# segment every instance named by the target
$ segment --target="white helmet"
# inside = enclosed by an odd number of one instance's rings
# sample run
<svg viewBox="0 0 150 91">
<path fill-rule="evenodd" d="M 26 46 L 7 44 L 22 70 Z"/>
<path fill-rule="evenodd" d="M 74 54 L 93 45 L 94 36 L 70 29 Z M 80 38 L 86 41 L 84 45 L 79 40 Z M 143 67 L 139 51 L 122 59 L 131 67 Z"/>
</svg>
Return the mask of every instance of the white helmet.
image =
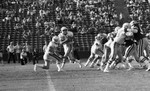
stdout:
<svg viewBox="0 0 150 91">
<path fill-rule="evenodd" d="M 124 23 L 122 26 L 122 28 L 125 28 L 123 29 L 127 28 L 131 28 L 131 27 L 130 23 Z"/>
<path fill-rule="evenodd" d="M 113 37 L 112 33 L 108 33 L 107 36 L 108 40 L 110 38 L 114 38 Z"/>
<path fill-rule="evenodd" d="M 130 22 L 131 27 L 132 26 L 136 24 L 138 24 L 138 22 L 134 20 Z"/>
<path fill-rule="evenodd" d="M 53 36 L 52 41 L 52 42 L 59 43 L 59 37 L 57 36 Z"/>
<path fill-rule="evenodd" d="M 114 31 L 116 34 L 118 31 L 121 27 L 120 28 L 119 26 L 115 28 Z"/>
<path fill-rule="evenodd" d="M 68 30 L 66 27 L 63 27 L 62 26 L 61 31 Z"/>
<path fill-rule="evenodd" d="M 102 36 L 102 34 L 97 34 L 97 36 L 95 36 L 96 41 L 97 40 L 100 40 Z"/>
</svg>

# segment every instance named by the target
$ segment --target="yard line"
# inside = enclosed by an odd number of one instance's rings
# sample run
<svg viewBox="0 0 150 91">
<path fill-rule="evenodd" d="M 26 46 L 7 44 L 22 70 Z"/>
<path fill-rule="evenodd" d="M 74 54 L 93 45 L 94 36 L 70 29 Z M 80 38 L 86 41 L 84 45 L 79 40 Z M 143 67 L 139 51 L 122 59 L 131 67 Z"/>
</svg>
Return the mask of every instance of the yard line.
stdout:
<svg viewBox="0 0 150 91">
<path fill-rule="evenodd" d="M 48 87 L 49 91 L 56 91 L 56 90 L 52 81 L 51 78 L 49 71 L 50 70 L 46 70 L 47 77 L 48 83 Z"/>
</svg>

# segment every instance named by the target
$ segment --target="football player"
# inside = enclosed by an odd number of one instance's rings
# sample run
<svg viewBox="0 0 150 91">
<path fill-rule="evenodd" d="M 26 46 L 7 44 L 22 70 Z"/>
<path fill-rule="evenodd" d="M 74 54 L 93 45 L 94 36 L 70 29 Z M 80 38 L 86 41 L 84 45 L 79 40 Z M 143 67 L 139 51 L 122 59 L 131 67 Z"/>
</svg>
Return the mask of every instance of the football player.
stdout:
<svg viewBox="0 0 150 91">
<path fill-rule="evenodd" d="M 130 22 L 131 26 L 131 30 L 129 31 L 133 32 L 134 36 L 134 40 L 136 41 L 137 45 L 136 47 L 138 51 L 137 50 L 138 53 L 138 55 L 139 56 L 135 57 L 136 61 L 143 65 L 146 65 L 147 67 L 146 71 L 149 71 L 150 70 L 149 55 L 150 57 L 149 51 L 149 47 L 148 40 L 144 34 L 143 35 L 142 30 L 139 25 L 138 22 L 134 21 L 132 21 Z M 132 45 L 130 46 L 129 47 L 125 54 L 124 58 L 128 58 L 127 57 L 134 48 L 133 46 L 135 45 Z M 144 52 L 145 50 L 146 54 L 145 56 Z"/>
<path fill-rule="evenodd" d="M 91 48 L 91 52 L 90 56 L 84 66 L 87 66 L 92 60 L 92 64 L 91 62 L 90 67 L 94 66 L 93 65 L 96 61 L 97 60 L 101 58 L 103 54 L 103 50 L 102 45 L 100 41 L 102 36 L 103 35 L 99 34 L 95 37 L 95 39 L 94 43 Z"/>
<path fill-rule="evenodd" d="M 58 36 L 54 36 L 52 39 L 52 41 L 50 41 L 46 49 L 45 50 L 44 56 L 43 57 L 45 64 L 44 65 L 42 64 L 43 65 L 39 64 L 35 64 L 34 69 L 35 72 L 38 66 L 39 67 L 45 69 L 49 69 L 50 64 L 50 62 L 55 61 L 56 61 L 56 65 L 58 69 L 58 71 L 63 71 L 63 70 L 60 66 L 61 62 L 61 58 L 57 51 L 58 46 L 60 42 L 59 43 L 59 39 Z"/>
<path fill-rule="evenodd" d="M 71 31 L 67 31 L 69 30 L 65 27 L 62 27 L 61 29 L 61 33 L 58 35 L 60 40 L 60 44 L 63 45 L 64 50 L 64 54 L 63 61 L 61 68 L 63 68 L 67 60 L 67 59 L 71 60 L 72 63 L 77 62 L 78 63 L 80 68 L 82 67 L 82 66 L 79 60 L 76 60 L 73 55 L 73 41 L 74 43 L 73 39 L 74 41 L 74 36 L 72 32 Z"/>
<path fill-rule="evenodd" d="M 110 50 L 111 49 L 110 57 L 107 63 L 105 69 L 104 67 L 104 72 L 109 72 L 109 67 L 111 63 L 115 60 L 116 60 L 117 56 L 118 58 L 118 60 L 122 60 L 123 59 L 123 55 L 122 51 L 125 39 L 127 35 L 126 36 L 127 29 L 130 29 L 131 27 L 129 23 L 124 23 L 122 27 L 122 28 L 119 29 L 116 36 L 111 44 Z"/>
</svg>

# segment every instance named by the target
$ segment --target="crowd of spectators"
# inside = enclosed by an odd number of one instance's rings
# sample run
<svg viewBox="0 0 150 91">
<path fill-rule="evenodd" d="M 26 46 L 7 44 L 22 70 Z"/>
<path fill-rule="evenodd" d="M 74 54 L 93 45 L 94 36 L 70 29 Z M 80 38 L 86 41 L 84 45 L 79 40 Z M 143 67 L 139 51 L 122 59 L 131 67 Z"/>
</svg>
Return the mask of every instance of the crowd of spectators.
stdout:
<svg viewBox="0 0 150 91">
<path fill-rule="evenodd" d="M 50 39 L 53 35 L 57 35 L 60 31 L 61 26 L 66 26 L 70 31 L 82 34 L 91 33 L 89 34 L 96 33 L 108 33 L 112 31 L 112 27 L 115 27 L 119 25 L 119 21 L 118 18 L 122 17 L 120 13 L 119 17 L 115 8 L 114 0 L 1 0 L 0 3 L 0 11 L 2 14 L 3 19 L 1 19 L 3 25 L 1 26 L 11 27 L 11 29 L 18 33 L 22 34 L 22 36 L 26 41 L 31 36 L 36 35 L 40 37 L 45 37 L 49 39 L 50 36 Z M 145 7 L 147 3 L 146 0 L 125 0 L 125 2 L 129 10 L 130 20 L 136 20 L 140 23 L 142 28 L 145 32 L 149 32 L 150 30 L 150 10 L 149 6 Z M 8 39 L 12 37 L 9 35 L 7 35 Z"/>
<path fill-rule="evenodd" d="M 23 36 L 25 39 L 32 35 L 35 30 L 36 34 L 42 37 L 52 35 L 60 32 L 60 28 L 63 26 L 67 26 L 71 31 L 81 33 L 81 34 L 97 32 L 105 32 L 107 33 L 111 31 L 110 27 L 114 27 L 119 25 L 119 23 L 117 19 L 119 17 L 116 12 L 115 7 L 114 0 L 2 0 L 0 6 L 0 8 L 5 10 L 4 12 L 4 16 L 2 20 L 3 21 L 5 25 L 12 24 L 12 25 L 17 32 L 22 32 Z M 150 29 L 150 25 L 148 25 L 150 22 L 150 11 L 149 6 L 145 8 L 146 0 L 125 0 L 125 2 L 130 12 L 130 19 L 133 20 L 138 20 L 141 24 L 141 25 L 145 30 L 149 30 Z M 143 25 L 147 23 L 147 26 Z"/>
<path fill-rule="evenodd" d="M 142 28 L 145 33 L 146 33 L 150 32 L 150 9 L 148 0 L 125 0 L 125 2 L 129 10 L 130 20 L 136 20 L 140 23 Z"/>
<path fill-rule="evenodd" d="M 4 13 L 4 18 L 1 20 L 3 21 L 5 25 L 11 24 L 17 32 L 22 32 L 24 38 L 26 39 L 34 33 L 35 33 L 41 37 L 50 36 L 50 35 L 54 35 L 60 32 L 60 27 L 64 26 L 68 27 L 71 31 L 81 33 L 81 34 L 99 32 L 110 32 L 109 26 L 117 26 L 118 24 L 116 11 L 114 5 L 113 0 L 4 0 L 1 2 L 3 2 L 0 6 L 1 8 L 5 10 Z"/>
</svg>

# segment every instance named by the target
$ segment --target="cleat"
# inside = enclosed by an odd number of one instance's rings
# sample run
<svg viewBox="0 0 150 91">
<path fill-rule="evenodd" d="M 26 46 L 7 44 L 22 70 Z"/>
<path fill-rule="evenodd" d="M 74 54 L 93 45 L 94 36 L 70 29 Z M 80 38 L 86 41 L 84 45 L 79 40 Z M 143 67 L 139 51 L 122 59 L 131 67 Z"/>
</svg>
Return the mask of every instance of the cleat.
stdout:
<svg viewBox="0 0 150 91">
<path fill-rule="evenodd" d="M 150 68 L 149 68 L 145 71 L 150 71 Z"/>
<path fill-rule="evenodd" d="M 149 63 L 147 68 L 146 71 L 150 71 L 150 65 Z"/>
<path fill-rule="evenodd" d="M 82 68 L 82 65 L 80 60 L 77 60 L 74 62 L 79 64 L 79 68 Z"/>
<path fill-rule="evenodd" d="M 108 73 L 109 71 L 110 70 L 105 70 L 102 72 Z"/>
<path fill-rule="evenodd" d="M 79 64 L 79 68 L 82 68 L 82 66 L 83 65 Z"/>
<path fill-rule="evenodd" d="M 88 64 L 84 64 L 85 68 L 87 65 Z"/>
</svg>

